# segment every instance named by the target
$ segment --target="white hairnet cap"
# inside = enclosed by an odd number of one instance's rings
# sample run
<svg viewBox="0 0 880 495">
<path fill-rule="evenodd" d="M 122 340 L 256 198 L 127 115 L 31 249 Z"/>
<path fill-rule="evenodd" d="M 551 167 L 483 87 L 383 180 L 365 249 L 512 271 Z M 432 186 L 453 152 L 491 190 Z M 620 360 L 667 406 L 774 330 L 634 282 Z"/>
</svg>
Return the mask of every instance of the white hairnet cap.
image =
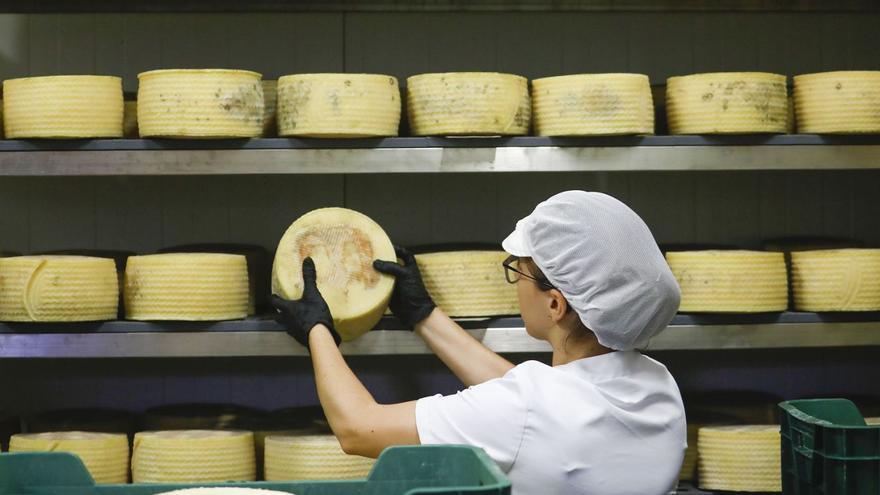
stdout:
<svg viewBox="0 0 880 495">
<path fill-rule="evenodd" d="M 503 248 L 512 255 L 531 258 L 547 278 L 563 295 L 586 326 L 595 333 L 599 342 L 607 347 L 621 351 L 644 347 L 648 340 L 666 327 L 677 312 L 680 301 L 680 289 L 648 227 L 636 213 L 617 199 L 603 193 L 580 191 L 565 191 L 539 204 L 532 213 L 518 222 L 514 231 L 502 243 Z"/>
</svg>

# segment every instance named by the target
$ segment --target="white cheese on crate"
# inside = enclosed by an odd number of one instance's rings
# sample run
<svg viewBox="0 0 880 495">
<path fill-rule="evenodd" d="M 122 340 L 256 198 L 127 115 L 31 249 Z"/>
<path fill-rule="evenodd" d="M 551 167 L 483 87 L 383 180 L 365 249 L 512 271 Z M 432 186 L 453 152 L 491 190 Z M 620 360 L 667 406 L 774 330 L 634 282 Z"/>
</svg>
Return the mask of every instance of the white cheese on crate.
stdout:
<svg viewBox="0 0 880 495">
<path fill-rule="evenodd" d="M 336 437 L 330 433 L 326 435 L 308 435 L 270 436 L 265 439 L 265 480 L 270 481 L 307 480 L 342 480 L 366 478 L 375 462 L 373 459 L 347 454 L 343 451 Z"/>
<path fill-rule="evenodd" d="M 700 428 L 698 436 L 699 468 L 699 485 L 701 489 L 743 492 L 781 492 L 781 443 L 778 425 L 743 425 L 741 426 L 716 426 Z"/>
<path fill-rule="evenodd" d="M 654 109 L 651 89 L 648 76 L 639 74 L 580 74 L 537 79 L 532 81 L 532 97 L 535 134 L 541 136 L 572 136 L 654 134 Z"/>
<path fill-rule="evenodd" d="M 123 484 L 128 482 L 129 464 L 129 446 L 128 437 L 124 434 L 99 433 L 74 431 L 75 432 L 55 432 L 28 434 L 17 434 L 12 436 L 10 442 L 10 452 L 28 452 L 32 451 L 51 452 L 67 452 L 77 455 L 82 461 L 96 483 L 105 484 Z"/>
<path fill-rule="evenodd" d="M 258 137 L 263 133 L 264 101 L 260 73 L 241 70 L 209 69 L 186 69 L 182 70 L 156 70 L 139 74 L 138 103 L 138 126 L 141 137 L 197 138 L 235 138 Z"/>
<path fill-rule="evenodd" d="M 210 253 L 171 253 L 129 257 L 126 269 L 124 297 L 127 318 L 135 320 L 224 320 L 245 318 L 248 314 L 249 288 L 246 258 L 241 255 Z"/>
<path fill-rule="evenodd" d="M 506 282 L 502 263 L 508 255 L 502 251 L 450 251 L 416 255 L 416 259 L 426 287 L 434 302 L 447 314 L 454 317 L 476 317 L 520 314 L 516 287 Z"/>
<path fill-rule="evenodd" d="M 459 73 L 435 73 L 418 75 L 407 78 L 407 108 L 411 133 L 416 136 L 433 135 L 525 135 L 529 132 L 531 120 L 531 105 L 527 79 L 517 75 L 497 73 L 463 72 Z"/>
<path fill-rule="evenodd" d="M 262 137 L 273 137 L 277 135 L 277 123 L 276 119 L 277 107 L 277 85 L 278 81 L 274 80 L 262 80 L 261 83 L 263 91 L 264 106 L 263 121 L 263 130 Z"/>
<path fill-rule="evenodd" d="M 135 435 L 132 460 L 132 479 L 134 483 L 187 483 L 241 481 L 254 481 L 256 476 L 253 436 L 251 432 L 240 431 L 192 430 L 158 431 L 140 432 Z"/>
<path fill-rule="evenodd" d="M 302 263 L 304 258 L 311 257 L 316 265 L 318 287 L 333 315 L 335 327 L 343 340 L 351 340 L 370 330 L 381 318 L 388 306 L 395 278 L 380 273 L 371 266 L 375 259 L 394 261 L 396 257 L 392 243 L 381 227 L 366 215 L 345 208 L 325 208 L 312 211 L 297 219 L 286 231 L 279 243 L 273 265 L 272 292 L 288 299 L 300 299 L 303 290 Z"/>
<path fill-rule="evenodd" d="M 833 249 L 831 250 L 797 251 L 791 252 L 792 285 L 795 309 L 802 311 L 880 311 L 880 249 Z"/>
<path fill-rule="evenodd" d="M 748 72 L 698 74 L 668 78 L 667 82 L 666 109 L 670 134 L 732 134 L 755 133 L 786 133 L 788 108 L 786 76 L 768 73 Z"/>
<path fill-rule="evenodd" d="M 5 135 L 9 139 L 32 138 L 120 138 L 123 134 L 123 101 L 122 82 L 119 77 L 102 76 L 71 75 L 67 76 L 51 76 L 8 79 L 3 82 L 3 108 Z"/>
<path fill-rule="evenodd" d="M 280 136 L 324 137 L 348 138 L 397 136 L 401 111 L 400 92 L 396 78 L 387 75 L 369 74 L 328 74 L 295 74 L 281 77 L 278 82 L 278 131 Z"/>
<path fill-rule="evenodd" d="M 880 71 L 837 71 L 794 76 L 794 95 L 799 133 L 832 133 L 847 134 L 880 133 Z"/>
</svg>

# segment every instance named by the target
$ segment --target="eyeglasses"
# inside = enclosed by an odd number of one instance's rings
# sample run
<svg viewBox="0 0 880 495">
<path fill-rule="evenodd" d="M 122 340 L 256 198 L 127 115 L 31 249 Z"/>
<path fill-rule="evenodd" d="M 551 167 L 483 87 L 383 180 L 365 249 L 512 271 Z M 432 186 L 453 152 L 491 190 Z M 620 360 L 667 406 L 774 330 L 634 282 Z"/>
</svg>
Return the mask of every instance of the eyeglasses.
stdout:
<svg viewBox="0 0 880 495">
<path fill-rule="evenodd" d="M 520 259 L 516 256 L 511 255 L 501 263 L 505 270 L 505 278 L 508 283 L 514 284 L 523 277 L 531 280 L 543 287 L 549 289 L 555 289 L 555 287 L 547 281 L 539 279 L 523 272 L 512 266 L 513 263 Z"/>
</svg>

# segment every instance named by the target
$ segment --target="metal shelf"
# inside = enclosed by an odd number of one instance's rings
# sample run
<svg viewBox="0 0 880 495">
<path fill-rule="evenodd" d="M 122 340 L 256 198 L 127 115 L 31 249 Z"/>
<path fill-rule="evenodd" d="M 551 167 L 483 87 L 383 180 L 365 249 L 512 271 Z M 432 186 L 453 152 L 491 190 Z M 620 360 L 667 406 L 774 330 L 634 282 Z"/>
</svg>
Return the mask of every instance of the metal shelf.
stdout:
<svg viewBox="0 0 880 495">
<path fill-rule="evenodd" d="M 85 324 L 0 324 L 0 358 L 81 358 L 303 356 L 308 354 L 272 320 L 255 318 L 246 320 L 206 323 L 170 322 L 166 323 L 121 321 Z M 783 313 L 768 315 L 679 315 L 667 330 L 651 341 L 647 349 L 656 351 L 825 347 L 880 346 L 880 313 L 823 315 L 808 313 Z M 459 320 L 478 340 L 497 352 L 508 353 L 548 352 L 548 344 L 529 337 L 519 318 L 498 318 L 489 320 Z M 402 328 L 396 320 L 387 317 L 372 331 L 355 341 L 343 344 L 342 351 L 348 355 L 427 354 L 431 352 L 421 339 Z"/>
<path fill-rule="evenodd" d="M 510 138 L 404 138 L 337 140 L 296 139 L 192 140 L 139 140 L 0 141 L 0 176 L 232 175 L 247 174 L 319 174 L 489 172 L 533 172 L 742 170 L 880 169 L 880 136 L 845 136 L 779 135 L 775 136 L 672 136 L 573 138 L 514 137 Z"/>
</svg>

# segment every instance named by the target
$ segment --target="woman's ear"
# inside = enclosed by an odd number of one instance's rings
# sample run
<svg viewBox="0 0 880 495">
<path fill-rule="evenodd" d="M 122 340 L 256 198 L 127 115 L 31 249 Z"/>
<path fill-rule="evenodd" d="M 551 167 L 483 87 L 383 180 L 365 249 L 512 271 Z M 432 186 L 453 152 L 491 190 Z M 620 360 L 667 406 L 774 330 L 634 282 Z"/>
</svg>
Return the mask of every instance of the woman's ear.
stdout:
<svg viewBox="0 0 880 495">
<path fill-rule="evenodd" d="M 564 318 L 568 311 L 568 305 L 567 301 L 559 290 L 555 289 L 552 289 L 547 292 L 551 299 L 550 302 L 550 317 L 556 324 Z"/>
</svg>

